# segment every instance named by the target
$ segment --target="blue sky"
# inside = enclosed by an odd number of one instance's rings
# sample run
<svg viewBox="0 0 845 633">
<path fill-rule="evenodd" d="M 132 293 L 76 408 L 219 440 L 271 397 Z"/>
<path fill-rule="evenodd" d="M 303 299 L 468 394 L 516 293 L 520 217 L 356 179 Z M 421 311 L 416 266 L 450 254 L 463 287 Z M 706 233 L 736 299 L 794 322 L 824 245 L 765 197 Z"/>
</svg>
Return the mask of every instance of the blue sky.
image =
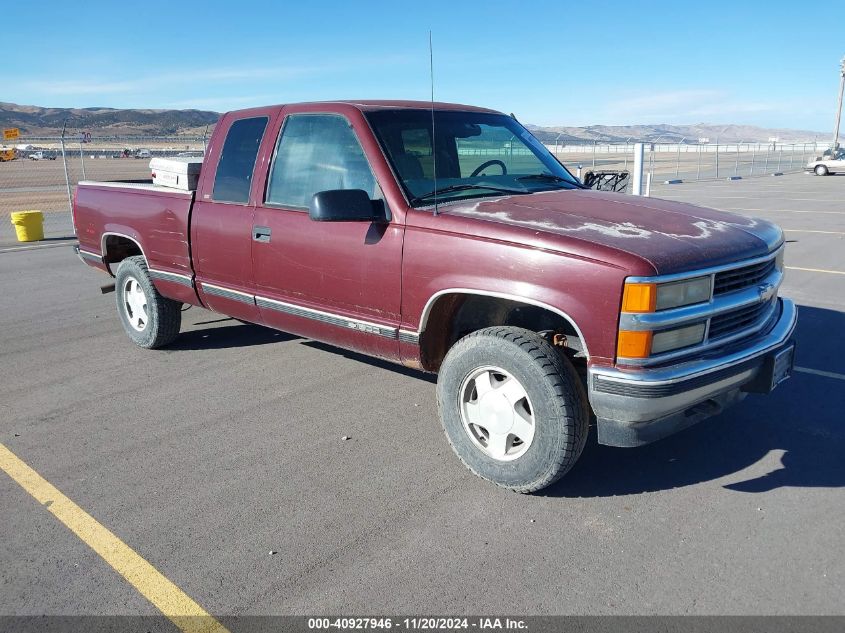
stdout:
<svg viewBox="0 0 845 633">
<path fill-rule="evenodd" d="M 174 2 L 107 2 L 96 0 L 74 3 L 46 1 L 38 2 L 9 1 L 3 9 L 3 56 L 0 60 L 0 101 L 59 107 L 190 108 L 224 110 L 274 103 L 345 98 L 429 99 L 428 30 L 433 29 L 436 99 L 488 106 L 515 114 L 524 122 L 549 125 L 668 123 L 740 123 L 825 131 L 832 128 L 838 79 L 838 62 L 845 54 L 845 5 L 776 0 L 688 2 L 569 2 L 430 1 L 418 2 L 350 0 L 334 2 Z"/>
</svg>

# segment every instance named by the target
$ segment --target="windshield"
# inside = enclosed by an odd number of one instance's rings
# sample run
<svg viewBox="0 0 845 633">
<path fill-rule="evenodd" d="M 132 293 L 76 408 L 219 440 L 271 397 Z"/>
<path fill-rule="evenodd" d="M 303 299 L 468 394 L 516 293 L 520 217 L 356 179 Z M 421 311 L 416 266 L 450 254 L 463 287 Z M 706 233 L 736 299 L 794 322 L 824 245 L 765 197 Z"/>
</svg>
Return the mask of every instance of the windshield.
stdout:
<svg viewBox="0 0 845 633">
<path fill-rule="evenodd" d="M 430 110 L 403 109 L 368 112 L 367 117 L 413 207 L 432 205 L 435 197 L 441 202 L 480 197 L 531 193 L 548 190 L 581 188 L 580 184 L 551 154 L 544 146 L 513 118 L 500 114 L 466 111 L 434 111 L 435 143 L 432 151 L 432 114 Z M 436 184 L 434 177 L 436 163 Z"/>
</svg>

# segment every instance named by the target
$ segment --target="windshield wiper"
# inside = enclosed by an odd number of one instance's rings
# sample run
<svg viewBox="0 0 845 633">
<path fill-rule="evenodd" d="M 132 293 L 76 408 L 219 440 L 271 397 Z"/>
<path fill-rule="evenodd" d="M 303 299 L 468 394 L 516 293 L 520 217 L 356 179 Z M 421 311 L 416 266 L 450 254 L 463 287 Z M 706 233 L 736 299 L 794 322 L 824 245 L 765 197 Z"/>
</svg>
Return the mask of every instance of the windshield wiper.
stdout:
<svg viewBox="0 0 845 633">
<path fill-rule="evenodd" d="M 565 183 L 575 188 L 580 188 L 578 184 L 573 182 L 566 178 L 550 174 L 541 173 L 539 174 L 533 174 L 517 177 L 517 180 L 530 180 L 545 181 L 557 183 Z"/>
<path fill-rule="evenodd" d="M 425 199 L 444 194 L 475 189 L 480 189 L 510 194 L 528 194 L 532 192 L 520 189 L 507 188 L 478 184 L 462 184 L 460 185 L 452 185 L 446 186 L 413 198 L 413 202 L 423 201 Z"/>
</svg>

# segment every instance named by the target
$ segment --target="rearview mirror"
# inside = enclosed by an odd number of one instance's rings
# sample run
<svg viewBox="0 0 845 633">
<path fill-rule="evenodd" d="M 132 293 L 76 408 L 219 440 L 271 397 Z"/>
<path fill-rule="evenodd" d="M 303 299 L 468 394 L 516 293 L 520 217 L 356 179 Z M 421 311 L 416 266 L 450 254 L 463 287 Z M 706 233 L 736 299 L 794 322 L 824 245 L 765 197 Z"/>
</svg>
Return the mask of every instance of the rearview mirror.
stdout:
<svg viewBox="0 0 845 633">
<path fill-rule="evenodd" d="M 342 190 L 330 190 L 319 192 L 313 195 L 309 208 L 309 217 L 315 221 L 354 222 L 385 222 L 384 204 L 380 201 L 373 201 L 365 191 L 358 189 L 346 189 Z"/>
</svg>

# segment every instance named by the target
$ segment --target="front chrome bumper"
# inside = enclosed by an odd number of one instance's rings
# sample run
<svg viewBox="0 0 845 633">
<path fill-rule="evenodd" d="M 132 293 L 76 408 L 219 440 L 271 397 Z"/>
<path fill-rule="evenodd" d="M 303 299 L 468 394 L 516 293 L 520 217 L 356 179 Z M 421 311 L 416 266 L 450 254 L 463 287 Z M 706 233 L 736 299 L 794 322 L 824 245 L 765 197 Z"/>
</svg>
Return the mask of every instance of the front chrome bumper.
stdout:
<svg viewBox="0 0 845 633">
<path fill-rule="evenodd" d="M 669 366 L 632 369 L 601 367 L 590 368 L 588 381 L 590 401 L 597 418 L 599 443 L 617 446 L 634 446 L 646 444 L 671 434 L 718 413 L 743 398 L 747 392 L 769 391 L 759 386 L 761 376 L 772 356 L 791 345 L 797 319 L 797 309 L 791 300 L 780 298 L 778 307 L 779 315 L 770 327 L 750 340 L 745 340 L 691 360 Z"/>
</svg>

